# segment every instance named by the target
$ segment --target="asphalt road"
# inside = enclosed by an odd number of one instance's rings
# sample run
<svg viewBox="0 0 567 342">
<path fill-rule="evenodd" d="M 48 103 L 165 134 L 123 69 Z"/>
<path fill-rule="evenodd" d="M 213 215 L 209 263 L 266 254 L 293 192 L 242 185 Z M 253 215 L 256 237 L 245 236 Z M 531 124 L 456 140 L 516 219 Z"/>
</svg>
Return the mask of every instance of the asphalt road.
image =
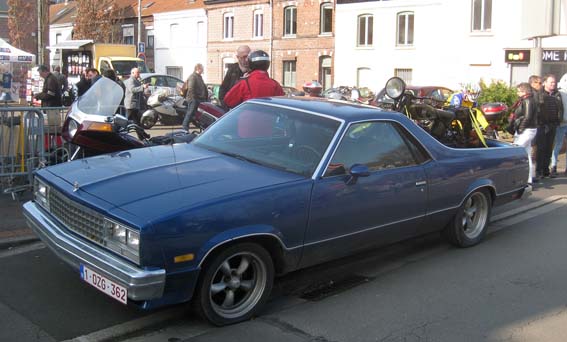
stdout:
<svg viewBox="0 0 567 342">
<path fill-rule="evenodd" d="M 567 235 L 563 222 L 567 219 L 567 200 L 531 211 L 515 221 L 503 221 L 491 227 L 492 232 L 481 245 L 467 249 L 453 248 L 433 235 L 293 273 L 278 280 L 272 300 L 262 316 L 255 320 L 224 328 L 215 328 L 193 316 L 182 306 L 147 313 L 119 303 L 83 283 L 77 274 L 40 244 L 22 247 L 0 254 L 0 341 L 57 341 L 75 338 L 79 341 L 96 341 L 121 335 L 131 332 L 126 341 L 219 341 L 224 339 L 238 341 L 532 341 L 567 341 L 567 285 L 566 261 Z"/>
</svg>

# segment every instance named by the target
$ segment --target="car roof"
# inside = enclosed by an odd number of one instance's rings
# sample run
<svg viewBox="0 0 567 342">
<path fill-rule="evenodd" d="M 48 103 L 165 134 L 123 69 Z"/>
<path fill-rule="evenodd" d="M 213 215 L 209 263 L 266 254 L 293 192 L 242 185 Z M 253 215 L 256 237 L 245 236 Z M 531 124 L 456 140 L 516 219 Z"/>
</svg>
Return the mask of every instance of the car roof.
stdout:
<svg viewBox="0 0 567 342">
<path fill-rule="evenodd" d="M 182 82 L 183 82 L 182 80 L 175 76 L 165 74 L 153 73 L 141 73 L 140 76 L 141 79 L 145 79 L 149 77 L 158 76 L 170 77 L 178 80 Z"/>
<path fill-rule="evenodd" d="M 358 104 L 346 101 L 323 98 L 305 97 L 271 97 L 269 98 L 262 98 L 249 100 L 248 102 L 252 102 L 271 105 L 288 107 L 299 110 L 322 114 L 346 121 L 356 121 L 380 118 L 385 119 L 393 119 L 399 121 L 401 114 L 396 112 L 386 111 L 374 106 Z"/>
</svg>

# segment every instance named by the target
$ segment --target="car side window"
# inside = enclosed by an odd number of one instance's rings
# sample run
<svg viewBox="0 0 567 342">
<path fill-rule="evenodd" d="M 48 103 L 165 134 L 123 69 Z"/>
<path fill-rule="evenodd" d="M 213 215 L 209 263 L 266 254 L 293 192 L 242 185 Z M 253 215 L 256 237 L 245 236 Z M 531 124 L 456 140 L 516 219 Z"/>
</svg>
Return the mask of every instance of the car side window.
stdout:
<svg viewBox="0 0 567 342">
<path fill-rule="evenodd" d="M 379 121 L 357 123 L 350 126 L 340 143 L 324 176 L 330 176 L 346 174 L 351 167 L 356 164 L 363 164 L 369 167 L 370 171 L 375 171 L 417 165 L 422 162 L 421 158 L 416 158 L 416 154 L 419 150 L 405 136 L 401 135 L 399 130 L 395 127 L 395 123 Z M 411 148 L 412 144 L 414 149 Z"/>
</svg>

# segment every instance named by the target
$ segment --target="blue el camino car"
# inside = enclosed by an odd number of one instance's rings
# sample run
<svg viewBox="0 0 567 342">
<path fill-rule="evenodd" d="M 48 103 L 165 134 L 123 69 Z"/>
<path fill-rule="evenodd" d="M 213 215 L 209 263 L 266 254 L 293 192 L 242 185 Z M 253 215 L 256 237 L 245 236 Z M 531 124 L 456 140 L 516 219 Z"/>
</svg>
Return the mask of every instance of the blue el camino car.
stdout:
<svg viewBox="0 0 567 342">
<path fill-rule="evenodd" d="M 61 258 L 76 268 L 84 281 L 123 303 L 133 303 L 147 309 L 190 300 L 198 312 L 215 325 L 224 325 L 248 319 L 257 313 L 268 299 L 275 276 L 360 251 L 435 231 L 442 231 L 451 243 L 464 248 L 477 244 L 485 235 L 492 205 L 520 198 L 528 189 L 528 159 L 523 148 L 488 140 L 488 148 L 455 149 L 444 146 L 403 114 L 331 100 L 283 97 L 251 100 L 231 111 L 191 143 L 151 147 L 88 158 L 43 169 L 36 174 L 33 200 L 24 205 L 25 217 L 37 235 Z"/>
</svg>

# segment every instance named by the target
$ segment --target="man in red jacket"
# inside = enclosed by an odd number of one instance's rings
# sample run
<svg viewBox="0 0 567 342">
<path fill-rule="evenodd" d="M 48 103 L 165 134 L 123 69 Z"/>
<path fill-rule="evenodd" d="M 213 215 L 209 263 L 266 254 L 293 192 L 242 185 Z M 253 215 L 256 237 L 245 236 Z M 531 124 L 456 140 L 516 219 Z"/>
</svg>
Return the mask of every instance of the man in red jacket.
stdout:
<svg viewBox="0 0 567 342">
<path fill-rule="evenodd" d="M 277 96 L 281 96 L 286 95 L 278 82 L 270 78 L 267 72 L 270 65 L 270 58 L 268 54 L 260 49 L 249 54 L 248 57 L 250 72 L 247 77 L 245 77 L 238 82 L 224 97 L 224 102 L 230 109 L 249 99 L 262 97 Z"/>
</svg>

